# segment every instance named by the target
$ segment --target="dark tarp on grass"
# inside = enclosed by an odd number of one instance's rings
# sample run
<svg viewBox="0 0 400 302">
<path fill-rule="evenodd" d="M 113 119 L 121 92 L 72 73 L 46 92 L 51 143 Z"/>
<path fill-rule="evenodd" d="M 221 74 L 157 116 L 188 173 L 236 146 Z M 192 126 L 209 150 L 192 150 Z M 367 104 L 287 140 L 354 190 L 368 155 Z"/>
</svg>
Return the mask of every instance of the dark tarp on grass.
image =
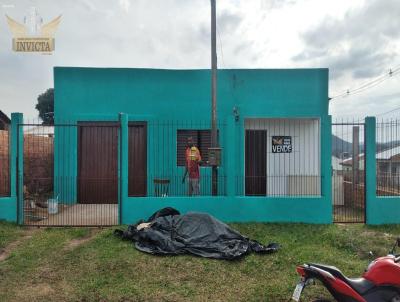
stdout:
<svg viewBox="0 0 400 302">
<path fill-rule="evenodd" d="M 137 226 L 145 221 L 142 220 L 133 225 L 130 225 L 126 231 L 116 230 L 115 234 L 121 238 L 131 240 L 135 243 L 135 247 L 139 250 L 151 254 L 164 255 L 192 254 L 203 257 L 219 259 L 236 259 L 253 252 L 258 253 L 272 253 L 278 249 L 278 245 L 274 243 L 265 246 L 254 240 L 251 240 L 210 215 L 203 213 L 190 212 L 186 214 L 182 215 L 176 210 L 172 208 L 164 208 L 151 216 L 146 222 L 151 223 L 148 227 L 138 230 Z"/>
</svg>

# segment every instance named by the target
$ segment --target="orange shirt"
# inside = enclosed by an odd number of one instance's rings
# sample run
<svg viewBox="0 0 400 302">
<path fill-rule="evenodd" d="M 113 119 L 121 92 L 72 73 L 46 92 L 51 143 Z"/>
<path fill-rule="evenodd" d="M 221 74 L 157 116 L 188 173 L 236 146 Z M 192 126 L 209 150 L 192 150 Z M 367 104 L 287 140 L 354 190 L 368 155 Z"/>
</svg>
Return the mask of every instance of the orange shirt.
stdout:
<svg viewBox="0 0 400 302">
<path fill-rule="evenodd" d="M 186 164 L 188 170 L 189 176 L 189 178 L 196 179 L 200 178 L 199 167 L 199 161 L 201 161 L 201 157 L 199 149 L 196 147 L 188 147 L 185 152 Z"/>
</svg>

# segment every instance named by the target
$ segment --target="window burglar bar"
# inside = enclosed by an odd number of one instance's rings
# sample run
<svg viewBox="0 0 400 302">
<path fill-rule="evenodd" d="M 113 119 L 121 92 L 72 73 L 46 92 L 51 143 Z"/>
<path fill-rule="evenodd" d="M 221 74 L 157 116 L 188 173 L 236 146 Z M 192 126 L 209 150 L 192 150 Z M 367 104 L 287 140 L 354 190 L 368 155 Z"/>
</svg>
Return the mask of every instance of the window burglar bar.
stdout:
<svg viewBox="0 0 400 302">
<path fill-rule="evenodd" d="M 208 158 L 208 154 L 211 143 L 210 121 L 164 121 L 151 121 L 143 122 L 141 126 L 129 123 L 129 179 L 129 197 L 144 196 L 168 197 L 177 196 L 189 196 L 193 195 L 212 196 L 212 173 Z M 198 162 L 193 158 L 187 157 L 188 137 L 192 140 L 200 155 L 198 180 L 194 177 L 196 173 L 188 173 L 184 179 L 186 165 L 188 161 Z M 226 195 L 226 178 L 223 163 L 218 171 L 218 195 Z M 221 140 L 226 126 L 222 122 L 218 122 L 218 133 Z M 195 184 L 199 192 L 190 187 Z"/>
</svg>

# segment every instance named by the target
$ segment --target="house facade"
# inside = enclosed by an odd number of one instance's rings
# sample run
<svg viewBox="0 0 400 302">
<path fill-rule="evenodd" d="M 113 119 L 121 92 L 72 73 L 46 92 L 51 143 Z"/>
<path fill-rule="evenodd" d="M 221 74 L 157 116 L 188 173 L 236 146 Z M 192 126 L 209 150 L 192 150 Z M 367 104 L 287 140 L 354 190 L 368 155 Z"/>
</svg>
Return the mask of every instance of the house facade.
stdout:
<svg viewBox="0 0 400 302">
<path fill-rule="evenodd" d="M 330 144 L 330 117 L 328 113 L 328 69 L 259 70 L 235 69 L 218 71 L 218 141 L 222 150 L 217 180 L 218 192 L 213 197 L 211 168 L 207 163 L 210 144 L 210 70 L 180 70 L 56 67 L 54 71 L 55 97 L 54 190 L 59 199 L 69 203 L 119 203 L 121 222 L 126 223 L 145 217 L 161 207 L 172 206 L 184 211 L 206 211 L 228 221 L 293 221 L 331 223 Z M 185 142 L 189 136 L 193 137 L 203 157 L 203 163 L 200 168 L 200 196 L 188 196 L 188 182 L 183 179 Z M 126 136 L 121 121 L 126 121 Z"/>
<path fill-rule="evenodd" d="M 377 122 L 375 117 L 366 117 L 365 121 L 332 123 L 328 110 L 328 69 L 264 70 L 218 70 L 217 134 L 220 156 L 211 147 L 210 70 L 176 70 L 56 67 L 54 71 L 55 89 L 55 124 L 51 126 L 27 119 L 20 113 L 12 113 L 8 136 L 8 152 L 1 164 L 6 176 L 1 185 L 6 189 L 0 198 L 0 219 L 36 226 L 92 226 L 128 224 L 147 217 L 161 208 L 173 207 L 184 213 L 190 211 L 206 212 L 226 222 L 297 222 L 310 223 L 357 222 L 371 224 L 399 223 L 400 212 L 398 182 L 397 147 L 376 153 L 383 146 L 396 146 L 399 122 L 391 120 Z M 360 154 L 359 174 L 351 172 L 346 180 L 342 155 L 340 162 L 332 160 L 332 154 L 345 154 L 352 142 L 344 139 L 347 134 L 360 127 L 364 133 L 363 149 L 366 154 Z M 184 176 L 188 137 L 194 141 L 202 158 L 199 176 L 199 192 L 190 195 L 189 185 L 197 182 Z M 46 153 L 46 171 L 36 158 Z M 333 144 L 332 135 L 339 134 L 341 148 Z M 218 162 L 217 173 L 212 173 L 212 161 Z M 31 172 L 47 172 L 39 177 Z M 382 180 L 381 174 L 390 174 Z"/>
</svg>

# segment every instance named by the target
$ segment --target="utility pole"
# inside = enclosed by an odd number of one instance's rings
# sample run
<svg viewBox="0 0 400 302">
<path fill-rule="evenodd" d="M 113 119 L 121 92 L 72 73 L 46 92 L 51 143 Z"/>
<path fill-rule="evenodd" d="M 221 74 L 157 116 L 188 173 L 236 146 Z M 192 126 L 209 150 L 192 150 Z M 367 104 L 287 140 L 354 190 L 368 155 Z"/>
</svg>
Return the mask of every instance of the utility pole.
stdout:
<svg viewBox="0 0 400 302">
<path fill-rule="evenodd" d="M 211 72 L 212 76 L 211 83 L 212 110 L 211 115 L 211 148 L 218 148 L 217 122 L 217 114 L 216 110 L 217 104 L 217 64 L 216 41 L 216 0 L 211 0 L 211 62 L 212 68 Z M 215 161 L 212 165 L 212 195 L 218 195 L 218 167 Z"/>
</svg>

